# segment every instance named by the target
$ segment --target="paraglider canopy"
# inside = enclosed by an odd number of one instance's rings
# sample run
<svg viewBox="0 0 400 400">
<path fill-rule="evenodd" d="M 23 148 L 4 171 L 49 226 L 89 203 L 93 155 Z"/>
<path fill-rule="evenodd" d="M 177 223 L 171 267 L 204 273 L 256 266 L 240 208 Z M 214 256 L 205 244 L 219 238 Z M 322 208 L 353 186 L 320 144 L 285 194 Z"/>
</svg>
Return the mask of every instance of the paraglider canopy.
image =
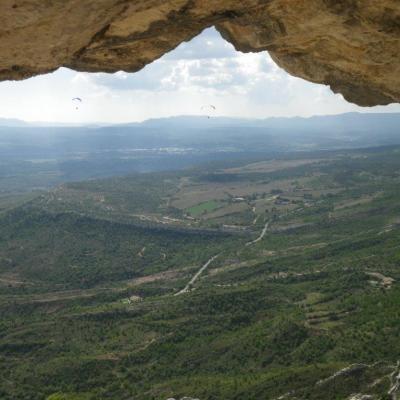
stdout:
<svg viewBox="0 0 400 400">
<path fill-rule="evenodd" d="M 82 99 L 79 97 L 75 97 L 71 100 L 74 102 L 72 103 L 76 105 L 75 108 L 77 110 L 79 109 L 78 104 L 81 103 L 82 103 Z"/>
<path fill-rule="evenodd" d="M 207 118 L 210 119 L 212 115 L 216 110 L 216 107 L 214 105 L 210 104 L 209 105 L 205 105 L 201 107 L 201 110 L 207 113 Z"/>
</svg>

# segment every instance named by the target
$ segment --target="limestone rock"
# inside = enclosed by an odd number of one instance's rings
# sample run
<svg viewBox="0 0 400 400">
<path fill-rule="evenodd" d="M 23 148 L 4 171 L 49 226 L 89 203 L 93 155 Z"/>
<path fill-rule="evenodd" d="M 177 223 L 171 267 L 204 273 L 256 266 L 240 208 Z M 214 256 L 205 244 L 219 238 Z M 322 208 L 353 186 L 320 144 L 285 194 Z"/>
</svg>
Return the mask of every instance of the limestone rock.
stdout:
<svg viewBox="0 0 400 400">
<path fill-rule="evenodd" d="M 120 70 L 134 72 L 171 50 L 184 41 L 188 41 L 207 27 L 214 26 L 239 50 L 244 52 L 268 50 L 275 61 L 283 68 L 292 74 L 314 82 L 328 84 L 334 92 L 341 92 L 347 100 L 364 106 L 400 102 L 400 2 L 395 0 L 145 0 L 1 0 L 0 5 L 0 80 L 25 78 L 54 70 L 63 65 L 76 70 L 114 72 Z"/>
</svg>

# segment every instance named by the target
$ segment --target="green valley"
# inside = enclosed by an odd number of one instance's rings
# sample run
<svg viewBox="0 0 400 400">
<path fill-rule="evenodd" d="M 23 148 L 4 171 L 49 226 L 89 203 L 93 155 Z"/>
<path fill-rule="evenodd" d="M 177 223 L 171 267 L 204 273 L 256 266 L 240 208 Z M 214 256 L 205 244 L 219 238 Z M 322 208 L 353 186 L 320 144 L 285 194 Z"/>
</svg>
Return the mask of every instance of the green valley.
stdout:
<svg viewBox="0 0 400 400">
<path fill-rule="evenodd" d="M 297 152 L 273 157 L 219 162 L 217 167 L 200 166 L 173 172 L 156 172 L 68 183 L 51 190 L 0 202 L 0 398 L 37 400 L 160 399 L 191 397 L 203 400 L 235 399 L 390 399 L 398 384 L 400 337 L 400 147 L 393 146 L 356 150 Z M 198 277 L 182 292 L 197 273 Z"/>
</svg>

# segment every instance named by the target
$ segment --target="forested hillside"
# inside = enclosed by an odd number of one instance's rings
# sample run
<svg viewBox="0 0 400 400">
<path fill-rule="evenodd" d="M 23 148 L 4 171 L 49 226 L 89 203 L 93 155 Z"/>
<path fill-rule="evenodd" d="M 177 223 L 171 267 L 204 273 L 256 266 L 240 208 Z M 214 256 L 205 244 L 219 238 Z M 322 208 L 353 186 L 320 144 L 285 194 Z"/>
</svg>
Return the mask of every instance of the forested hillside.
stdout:
<svg viewBox="0 0 400 400">
<path fill-rule="evenodd" d="M 397 390 L 398 361 L 400 352 L 400 268 L 400 147 L 301 153 L 254 161 L 219 161 L 218 165 L 174 172 L 141 174 L 64 184 L 49 192 L 42 192 L 14 201 L 2 197 L 0 210 L 0 399 L 67 400 L 130 399 L 140 400 L 191 397 L 203 400 L 238 399 L 362 399 L 390 399 Z"/>
</svg>

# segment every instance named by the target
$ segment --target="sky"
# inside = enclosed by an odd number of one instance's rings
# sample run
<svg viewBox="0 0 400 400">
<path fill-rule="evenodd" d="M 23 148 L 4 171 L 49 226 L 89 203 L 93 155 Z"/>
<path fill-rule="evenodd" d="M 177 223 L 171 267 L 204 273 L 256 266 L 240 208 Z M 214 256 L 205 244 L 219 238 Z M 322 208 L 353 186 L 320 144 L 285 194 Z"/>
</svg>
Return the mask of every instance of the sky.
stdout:
<svg viewBox="0 0 400 400">
<path fill-rule="evenodd" d="M 76 72 L 63 67 L 51 74 L 38 76 L 24 81 L 8 81 L 0 83 L 0 118 L 15 118 L 31 121 L 82 123 L 100 122 L 120 123 L 180 115 L 203 115 L 208 112 L 216 116 L 263 118 L 274 116 L 305 116 L 335 114 L 352 111 L 371 112 L 400 112 L 400 104 L 383 107 L 362 108 L 345 101 L 341 95 L 332 93 L 327 86 L 314 84 L 289 75 L 275 64 L 267 53 L 239 53 L 213 28 L 209 28 L 191 41 L 183 44 L 135 74 L 120 72 L 113 74 Z M 77 111 L 73 97 L 79 97 L 83 100 Z M 217 110 L 207 109 L 209 104 L 214 104 Z"/>
</svg>

